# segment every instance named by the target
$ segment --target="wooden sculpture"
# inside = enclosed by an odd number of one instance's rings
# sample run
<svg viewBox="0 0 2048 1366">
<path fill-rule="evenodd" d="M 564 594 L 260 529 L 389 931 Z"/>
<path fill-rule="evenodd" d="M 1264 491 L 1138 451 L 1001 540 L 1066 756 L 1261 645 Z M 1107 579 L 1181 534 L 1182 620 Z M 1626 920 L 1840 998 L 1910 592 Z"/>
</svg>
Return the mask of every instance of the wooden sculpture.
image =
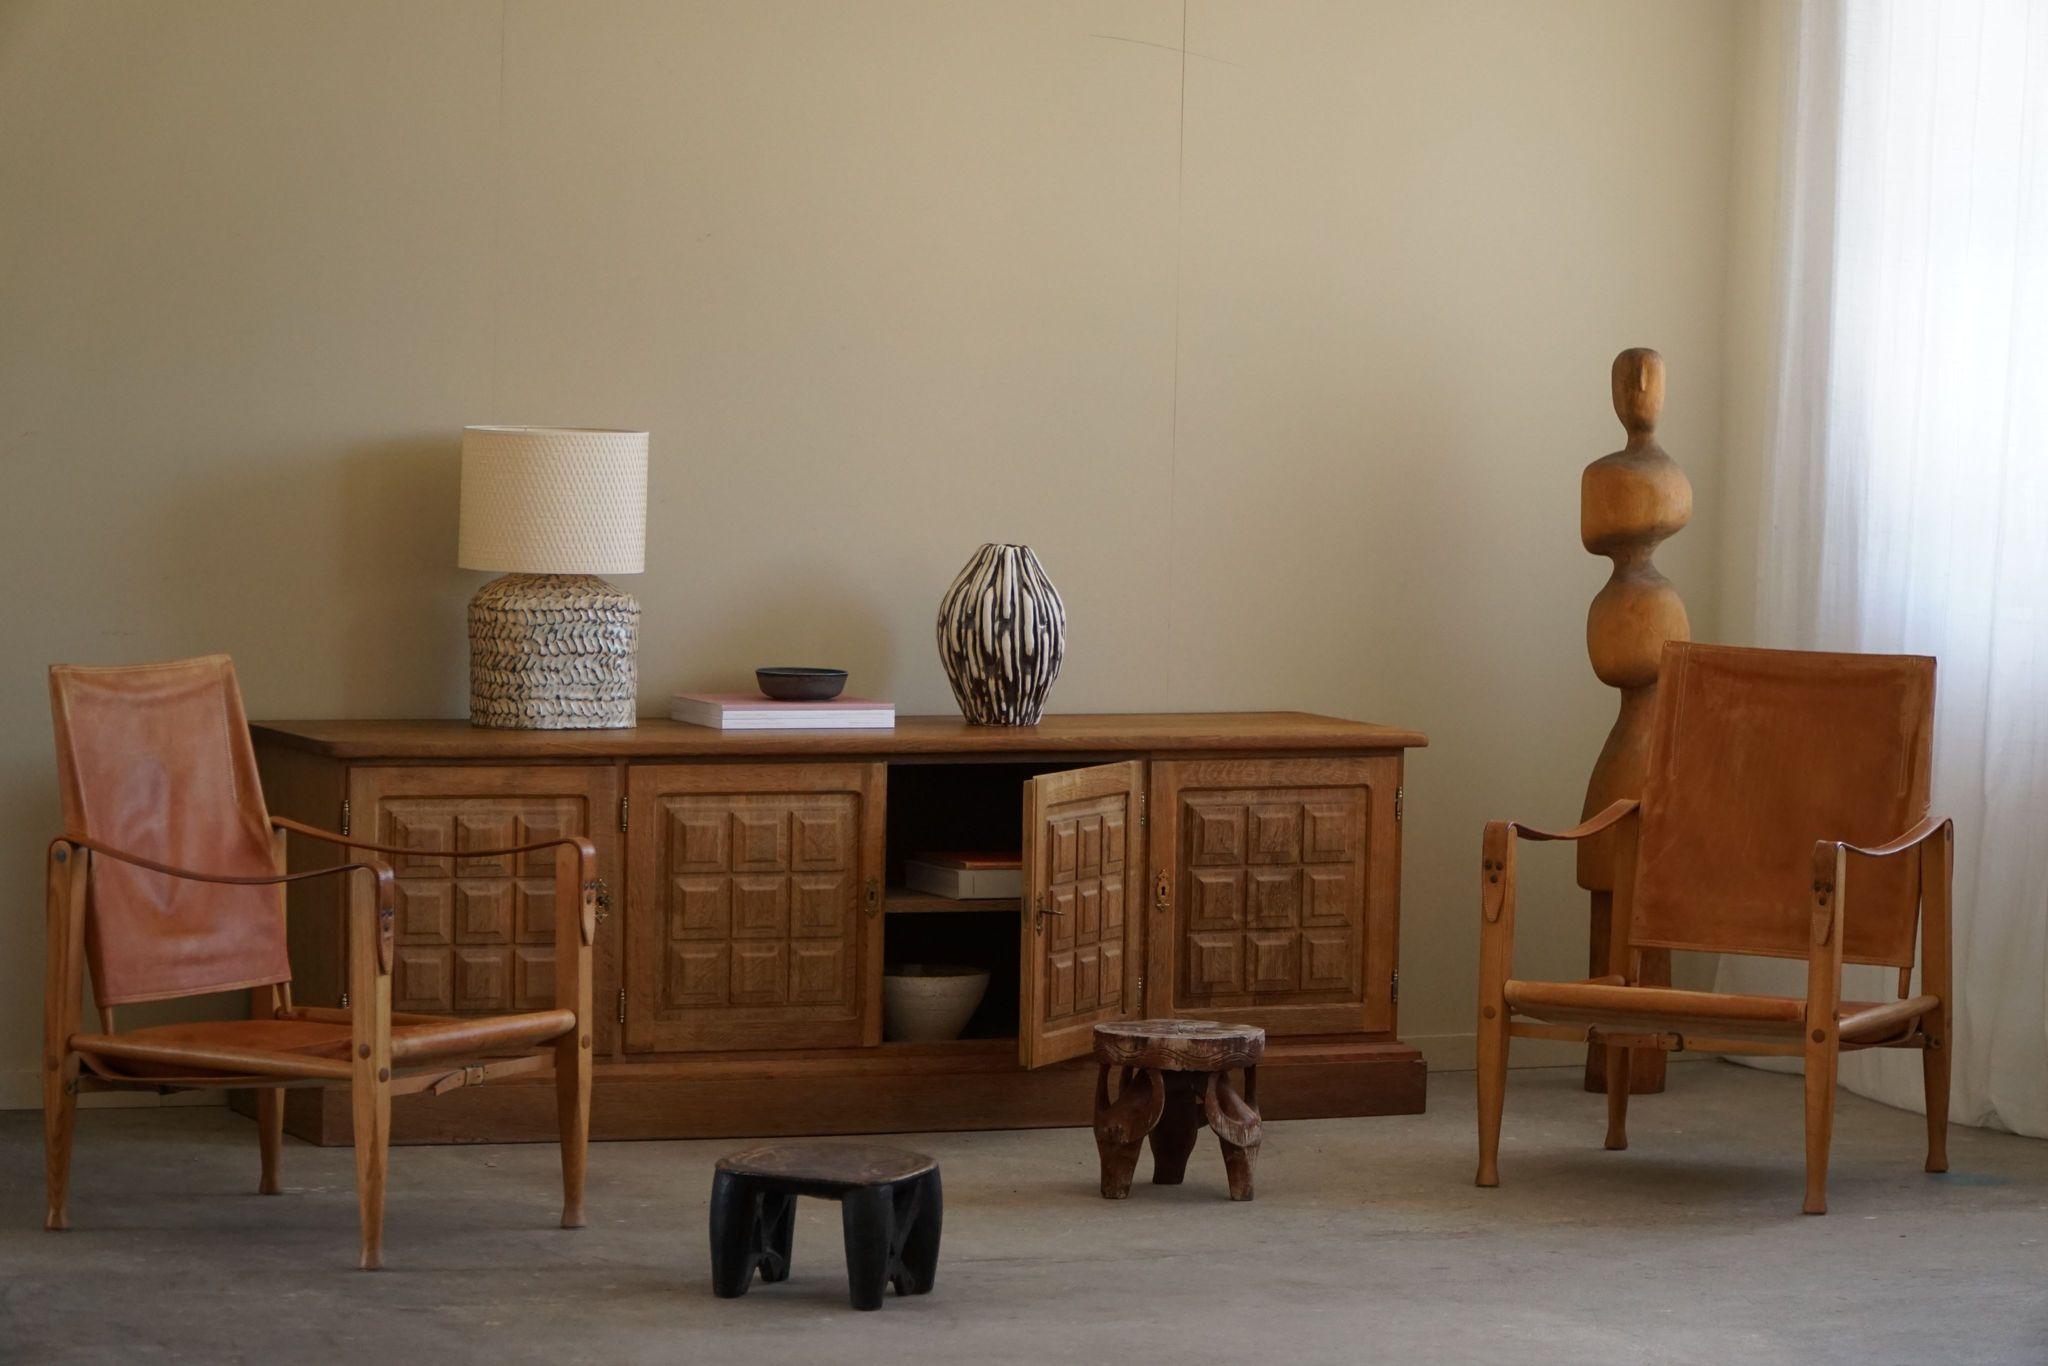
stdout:
<svg viewBox="0 0 2048 1366">
<path fill-rule="evenodd" d="M 1613 560 L 1612 575 L 1589 606 L 1586 644 L 1597 678 L 1621 692 L 1620 710 L 1592 772 L 1582 814 L 1589 818 L 1619 800 L 1640 798 L 1648 767 L 1659 663 L 1666 642 L 1690 640 L 1689 620 L 1678 592 L 1652 562 L 1656 547 L 1689 523 L 1693 492 L 1685 474 L 1657 442 L 1655 430 L 1665 394 L 1665 366 L 1657 351 L 1634 347 L 1618 354 L 1611 371 L 1612 403 L 1628 437 L 1624 448 L 1593 461 L 1582 473 L 1581 538 L 1587 551 Z M 1577 879 L 1591 894 L 1589 976 L 1607 972 L 1614 886 L 1615 846 L 1610 835 L 1591 838 L 1578 845 Z M 1656 1050 L 1634 1050 L 1631 1089 L 1638 1094 L 1662 1090 L 1665 1055 Z M 1647 984 L 1669 983 L 1669 951 L 1645 951 L 1642 980 Z M 1605 1090 L 1604 1051 L 1594 1047 L 1587 1052 L 1586 1089 Z"/>
</svg>

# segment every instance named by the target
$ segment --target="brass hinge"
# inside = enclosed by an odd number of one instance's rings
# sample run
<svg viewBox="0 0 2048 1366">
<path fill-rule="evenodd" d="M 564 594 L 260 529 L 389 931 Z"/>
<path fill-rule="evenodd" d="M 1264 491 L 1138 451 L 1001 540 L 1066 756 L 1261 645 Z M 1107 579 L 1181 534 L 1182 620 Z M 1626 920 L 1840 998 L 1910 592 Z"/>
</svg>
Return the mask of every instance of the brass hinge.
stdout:
<svg viewBox="0 0 2048 1366">
<path fill-rule="evenodd" d="M 1149 822 L 1148 805 L 1148 795 L 1142 790 L 1138 793 L 1139 823 L 1141 827 L 1147 826 Z"/>
<path fill-rule="evenodd" d="M 346 836 L 352 833 L 351 826 L 351 801 L 345 797 L 341 803 L 340 822 L 340 834 Z"/>
<path fill-rule="evenodd" d="M 1404 809 L 1404 798 L 1405 790 L 1404 786 L 1397 786 L 1394 808 L 1394 812 L 1397 823 L 1403 821 Z"/>
<path fill-rule="evenodd" d="M 629 797 L 622 794 L 619 801 L 619 829 L 622 833 L 627 831 L 628 827 L 629 805 Z"/>
<path fill-rule="evenodd" d="M 1390 980 L 1390 1002 L 1398 1002 L 1399 974 L 1397 969 L 1392 972 Z"/>
<path fill-rule="evenodd" d="M 350 1004 L 350 998 L 348 993 L 345 989 L 341 994 L 339 1000 L 339 1004 L 340 1008 L 345 1010 L 349 1008 Z"/>
<path fill-rule="evenodd" d="M 625 988 L 620 988 L 617 995 L 617 1022 L 622 1025 L 626 1023 L 627 997 Z"/>
</svg>

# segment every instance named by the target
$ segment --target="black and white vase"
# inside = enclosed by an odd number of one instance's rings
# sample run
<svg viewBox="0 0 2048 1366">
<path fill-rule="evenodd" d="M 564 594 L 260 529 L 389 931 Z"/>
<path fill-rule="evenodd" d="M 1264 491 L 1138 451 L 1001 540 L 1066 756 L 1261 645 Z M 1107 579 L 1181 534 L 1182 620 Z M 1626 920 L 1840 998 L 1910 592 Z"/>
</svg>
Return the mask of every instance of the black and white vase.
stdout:
<svg viewBox="0 0 2048 1366">
<path fill-rule="evenodd" d="M 1034 725 L 1040 720 L 1050 688 L 1060 672 L 1065 646 L 1065 610 L 1059 594 L 1029 546 L 989 543 L 979 548 L 942 598 L 936 627 L 939 655 L 962 713 L 970 723 L 992 725 Z"/>
</svg>

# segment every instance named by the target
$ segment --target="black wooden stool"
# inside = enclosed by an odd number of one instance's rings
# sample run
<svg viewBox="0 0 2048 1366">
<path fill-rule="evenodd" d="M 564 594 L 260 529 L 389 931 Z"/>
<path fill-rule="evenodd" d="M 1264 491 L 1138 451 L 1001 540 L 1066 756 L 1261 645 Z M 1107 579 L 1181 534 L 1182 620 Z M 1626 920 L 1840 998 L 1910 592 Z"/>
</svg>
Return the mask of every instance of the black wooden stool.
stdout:
<svg viewBox="0 0 2048 1366">
<path fill-rule="evenodd" d="M 937 1163 L 928 1156 L 876 1145 L 794 1142 L 762 1146 L 724 1157 L 716 1165 L 710 1208 L 713 1291 L 722 1298 L 744 1296 L 758 1268 L 764 1282 L 788 1279 L 797 1195 L 836 1199 L 841 1205 L 851 1304 L 861 1310 L 879 1309 L 890 1284 L 901 1294 L 928 1294 L 935 1282 L 942 1222 L 941 1182 Z"/>
</svg>

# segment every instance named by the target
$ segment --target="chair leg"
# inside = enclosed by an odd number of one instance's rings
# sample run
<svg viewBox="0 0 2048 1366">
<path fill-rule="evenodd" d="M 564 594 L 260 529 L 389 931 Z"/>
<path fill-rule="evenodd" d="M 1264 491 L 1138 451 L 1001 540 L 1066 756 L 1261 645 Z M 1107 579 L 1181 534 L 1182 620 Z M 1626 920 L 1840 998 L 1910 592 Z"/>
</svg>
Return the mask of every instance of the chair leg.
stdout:
<svg viewBox="0 0 2048 1366">
<path fill-rule="evenodd" d="M 261 1159 L 260 1195 L 275 1195 L 281 1192 L 280 1175 L 284 1114 L 284 1092 L 277 1088 L 263 1088 L 257 1092 L 259 1142 Z"/>
<path fill-rule="evenodd" d="M 45 1226 L 48 1231 L 68 1229 L 68 1187 L 77 1108 L 74 1064 L 44 1071 L 44 1112 L 47 1204 Z"/>
<path fill-rule="evenodd" d="M 361 1236 L 361 1269 L 370 1270 L 381 1268 L 383 1226 L 390 1131 L 390 1089 L 387 1075 L 382 1081 L 366 1064 L 357 1066 L 352 1084 L 352 1110 Z"/>
<path fill-rule="evenodd" d="M 1476 1185 L 1490 1188 L 1499 1185 L 1498 1155 L 1507 1073 L 1509 1042 L 1505 1002 L 1497 1001 L 1483 1010 L 1478 1033 L 1477 1094 L 1479 1157 Z"/>
<path fill-rule="evenodd" d="M 880 1309 L 888 1286 L 894 1247 L 894 1195 L 887 1186 L 850 1189 L 841 1197 L 842 1218 L 851 1305 L 858 1310 Z"/>
<path fill-rule="evenodd" d="M 564 1199 L 561 1227 L 569 1229 L 585 1227 L 584 1199 L 591 1093 L 591 1056 L 588 1034 L 580 1029 L 557 1042 L 555 1063 Z"/>
<path fill-rule="evenodd" d="M 1949 1168 L 1946 1143 L 1951 1085 L 1950 1068 L 1950 1054 L 1944 1038 L 1933 1038 L 1922 1053 L 1928 1140 L 1925 1170 L 1930 1173 L 1945 1173 Z"/>
<path fill-rule="evenodd" d="M 1830 1030 L 1822 1042 L 1808 1042 L 1804 1053 L 1805 1079 L 1806 1187 L 1803 1212 L 1810 1215 L 1821 1215 L 1827 1212 L 1826 1187 L 1835 1098 L 1838 1052 L 1836 1035 Z"/>
<path fill-rule="evenodd" d="M 1605 1048 L 1604 1069 L 1609 1083 L 1606 1087 L 1607 1130 L 1604 1147 L 1612 1152 L 1627 1149 L 1626 1122 L 1632 1072 L 1632 1049 L 1610 1045 Z M 1621 1084 L 1614 1084 L 1618 1077 Z"/>
</svg>

